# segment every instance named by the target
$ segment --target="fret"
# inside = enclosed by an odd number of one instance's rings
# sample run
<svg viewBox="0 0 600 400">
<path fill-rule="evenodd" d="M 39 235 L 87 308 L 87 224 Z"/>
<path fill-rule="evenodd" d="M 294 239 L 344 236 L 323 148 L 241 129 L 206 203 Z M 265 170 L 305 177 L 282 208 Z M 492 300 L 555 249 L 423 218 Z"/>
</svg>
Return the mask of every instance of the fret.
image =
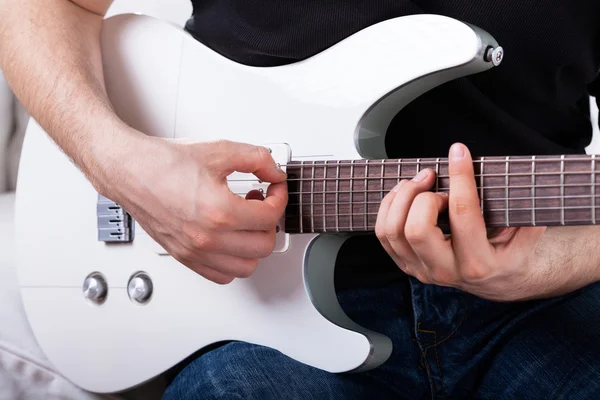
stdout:
<svg viewBox="0 0 600 400">
<path fill-rule="evenodd" d="M 435 192 L 439 192 L 439 172 L 440 162 L 440 158 L 437 158 L 436 161 L 436 175 L 435 188 Z"/>
<path fill-rule="evenodd" d="M 315 214 L 314 209 L 314 194 L 315 174 L 315 161 L 312 161 L 311 184 L 311 232 L 313 233 L 315 232 L 314 227 L 315 223 L 314 218 Z"/>
<path fill-rule="evenodd" d="M 367 213 L 368 207 L 367 203 L 368 201 L 368 169 L 369 161 L 367 158 L 365 165 L 365 177 L 364 182 L 365 186 L 364 191 L 364 226 L 365 230 L 368 225 L 368 217 Z"/>
<path fill-rule="evenodd" d="M 325 160 L 324 167 L 324 171 L 323 188 L 323 192 L 322 196 L 323 200 L 322 204 L 323 206 L 322 210 L 323 220 L 323 232 L 327 232 L 326 221 L 326 199 L 327 186 L 326 188 L 327 180 L 327 170 L 328 170 L 327 166 L 328 162 L 326 161 Z"/>
<path fill-rule="evenodd" d="M 484 210 L 484 178 L 483 180 L 484 175 L 485 157 L 482 157 L 481 160 L 482 160 L 480 172 L 480 205 L 481 211 L 483 214 Z"/>
<path fill-rule="evenodd" d="M 381 160 L 381 174 L 380 172 L 381 180 L 381 197 L 380 201 L 382 202 L 384 197 L 384 191 L 385 187 L 384 183 L 385 167 L 385 160 Z"/>
<path fill-rule="evenodd" d="M 336 175 L 336 202 L 335 206 L 336 220 L 336 231 L 340 233 L 339 222 L 339 192 L 340 171 L 340 160 L 337 160 Z"/>
<path fill-rule="evenodd" d="M 536 187 L 535 189 L 536 181 L 535 171 L 536 169 L 536 156 L 532 156 L 532 163 L 531 161 L 532 167 L 531 185 L 532 209 L 531 217 L 532 219 L 532 226 L 536 226 L 536 209 L 535 211 L 536 203 L 535 199 Z"/>
<path fill-rule="evenodd" d="M 595 199 L 596 194 L 595 185 L 595 180 L 596 164 L 595 155 L 594 153 L 591 157 L 592 168 L 591 169 L 592 173 L 591 174 L 591 188 L 592 210 L 592 222 L 595 226 L 596 222 Z"/>
<path fill-rule="evenodd" d="M 396 184 L 396 185 L 400 183 L 401 177 L 401 171 L 402 161 L 400 160 L 398 160 L 397 165 L 398 170 L 397 172 L 398 178 Z"/>
<path fill-rule="evenodd" d="M 565 156 L 563 154 L 561 157 L 560 184 L 560 188 L 561 208 L 561 223 L 564 227 L 565 223 L 565 213 L 564 206 L 565 200 L 564 196 L 565 192 L 564 183 L 564 176 L 565 164 L 564 160 Z"/>
<path fill-rule="evenodd" d="M 354 164 L 355 160 L 351 160 L 350 171 L 350 208 L 351 212 L 350 219 L 350 225 L 349 229 L 352 233 L 354 229 L 353 223 L 354 207 L 354 192 L 353 194 L 354 188 Z"/>
<path fill-rule="evenodd" d="M 417 167 L 416 171 L 415 176 L 419 174 L 418 173 L 420 172 L 421 165 L 420 167 L 421 161 L 420 157 L 418 160 L 417 158 Z"/>
<path fill-rule="evenodd" d="M 299 211 L 300 217 L 299 224 L 300 232 L 302 233 L 304 232 L 303 225 L 303 188 L 304 162 L 303 160 L 300 164 L 300 171 L 299 192 Z"/>
<path fill-rule="evenodd" d="M 510 226 L 509 215 L 509 180 L 510 160 L 510 156 L 507 156 L 506 159 L 505 174 L 506 172 L 505 179 L 505 223 L 507 227 Z"/>
</svg>

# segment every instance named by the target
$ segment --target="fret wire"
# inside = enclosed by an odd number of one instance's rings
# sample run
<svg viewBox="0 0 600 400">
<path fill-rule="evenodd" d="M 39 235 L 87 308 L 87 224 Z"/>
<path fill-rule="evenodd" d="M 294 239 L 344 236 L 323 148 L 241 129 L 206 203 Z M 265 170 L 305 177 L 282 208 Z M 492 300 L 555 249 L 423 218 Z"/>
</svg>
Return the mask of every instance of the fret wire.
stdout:
<svg viewBox="0 0 600 400">
<path fill-rule="evenodd" d="M 595 187 L 595 175 L 596 167 L 595 154 L 593 154 L 591 160 L 592 166 L 591 171 L 592 169 L 591 178 L 592 182 L 591 183 L 592 206 L 592 222 L 595 226 L 596 222 L 596 218 L 595 201 L 596 192 Z"/>
<path fill-rule="evenodd" d="M 323 213 L 325 213 L 325 206 L 326 198 L 325 200 L 326 195 L 325 193 L 326 189 L 326 185 L 327 171 L 328 170 L 327 165 L 328 161 L 325 161 L 324 168 L 324 177 L 325 179 L 323 181 L 323 193 L 322 197 L 323 203 Z M 326 219 L 324 215 L 323 220 L 324 231 L 328 230 L 327 229 L 326 224 Z"/>
<path fill-rule="evenodd" d="M 339 185 L 340 179 L 339 181 L 340 171 L 340 162 L 338 159 L 337 164 L 337 169 L 336 174 L 338 179 L 336 181 L 336 231 L 340 233 L 339 226 L 339 216 L 338 218 L 337 214 L 339 211 Z M 325 192 L 324 195 L 325 197 Z"/>
<path fill-rule="evenodd" d="M 299 187 L 300 187 L 299 194 L 299 199 L 300 219 L 300 232 L 304 232 L 303 223 L 303 203 L 302 205 L 303 199 L 302 200 L 303 194 L 303 187 L 304 183 L 305 182 L 301 181 Z M 304 172 L 304 168 L 301 168 L 301 179 L 303 176 Z M 304 161 L 303 160 L 302 165 L 304 165 Z"/>
<path fill-rule="evenodd" d="M 436 161 L 436 175 L 435 188 L 435 192 L 438 192 L 439 190 L 439 178 L 440 180 L 439 172 L 439 168 L 440 158 L 437 158 Z"/>
<path fill-rule="evenodd" d="M 417 159 L 417 164 L 415 176 L 419 174 L 420 170 L 420 163 L 421 159 L 419 159 L 421 158 Z"/>
<path fill-rule="evenodd" d="M 564 186 L 564 167 L 565 169 L 564 160 L 564 156 L 565 155 L 561 156 L 561 168 L 560 183 L 561 203 L 561 209 L 562 207 L 561 213 L 561 217 L 562 225 L 566 224 L 565 223 L 564 202 L 564 195 L 565 191 Z"/>
<path fill-rule="evenodd" d="M 386 165 L 394 165 L 400 163 L 407 165 L 416 164 L 416 161 L 409 161 L 410 159 L 386 159 L 391 162 Z M 505 161 L 501 158 L 495 159 L 490 159 L 482 160 L 480 156 L 479 158 L 473 159 L 473 163 L 502 163 Z M 571 162 L 584 161 L 590 161 L 590 155 L 585 156 L 568 158 L 567 161 Z M 538 159 L 537 162 L 560 162 L 561 160 L 560 156 L 555 156 L 556 158 L 550 158 Z M 292 162 L 288 164 L 280 164 L 281 167 L 297 167 L 304 161 L 296 161 L 292 160 Z M 510 163 L 529 163 L 531 159 L 527 158 L 522 159 L 511 159 Z M 340 160 L 346 163 L 341 166 L 351 166 L 352 160 Z M 448 164 L 448 158 L 444 159 L 441 159 L 440 164 Z M 357 161 L 366 161 L 366 159 L 361 159 Z"/>
<path fill-rule="evenodd" d="M 350 182 L 350 197 L 351 203 L 352 203 L 354 199 L 354 195 L 353 186 L 354 179 L 351 179 Z M 351 164 L 350 171 L 350 178 L 354 178 L 354 161 L 353 159 Z M 351 216 L 350 221 L 350 230 L 352 233 L 354 224 L 353 221 L 353 216 Z"/>
<path fill-rule="evenodd" d="M 482 214 L 484 210 L 484 181 L 483 183 L 484 176 L 484 168 L 485 164 L 483 163 L 481 164 L 480 175 L 480 206 Z"/>
<path fill-rule="evenodd" d="M 402 166 L 402 162 L 398 162 L 398 182 L 396 184 L 397 186 L 402 178 L 401 170 Z"/>
<path fill-rule="evenodd" d="M 535 200 L 558 200 L 562 197 L 558 196 L 538 196 Z M 337 205 L 335 204 L 344 205 L 351 205 L 349 204 L 357 205 L 361 205 L 365 203 L 353 202 L 354 203 L 346 202 L 341 202 L 337 203 L 327 202 L 326 205 Z M 567 198 L 572 199 L 589 199 L 593 196 L 589 195 L 574 195 Z M 532 197 L 514 197 L 509 200 L 524 200 L 522 201 L 532 200 Z M 500 198 L 491 198 L 485 200 L 487 201 L 505 201 L 507 198 L 502 197 Z M 382 204 L 377 201 L 371 201 L 366 204 L 373 205 Z M 289 203 L 288 206 L 296 206 L 299 204 L 293 203 Z M 600 197 L 600 194 L 596 194 L 594 199 Z M 305 202 L 304 205 L 308 205 Z"/>
<path fill-rule="evenodd" d="M 312 161 L 312 166 L 311 187 L 311 212 L 313 215 L 311 215 L 311 232 L 315 233 L 314 232 L 314 227 L 315 223 L 314 219 L 314 190 L 315 178 L 314 180 L 315 172 L 315 161 Z"/>
<path fill-rule="evenodd" d="M 368 166 L 369 160 L 367 160 L 365 164 L 365 181 L 364 179 L 365 186 L 365 190 L 368 190 Z M 368 197 L 367 199 L 368 194 L 366 193 L 364 194 L 365 198 L 365 214 L 364 218 L 365 226 L 367 225 L 367 217 L 368 219 L 367 213 L 368 209 L 367 205 Z"/>
<path fill-rule="evenodd" d="M 385 170 L 385 160 L 381 160 L 381 181 L 380 185 L 381 189 L 381 193 L 380 197 L 382 202 L 384 197 L 385 184 L 384 180 Z"/>
<path fill-rule="evenodd" d="M 506 226 L 509 226 L 509 209 L 508 211 L 509 203 L 509 193 L 510 195 L 509 188 L 509 175 L 508 177 L 509 171 L 509 164 L 510 160 L 508 155 L 506 158 L 506 174 L 505 181 L 506 189 L 505 187 L 506 197 L 506 201 L 505 199 L 506 205 L 506 212 L 505 216 L 506 220 Z"/>
<path fill-rule="evenodd" d="M 532 225 L 536 227 L 536 220 L 535 201 L 535 186 L 536 182 L 535 171 L 536 167 L 535 164 L 535 160 L 536 156 L 532 156 L 532 185 L 531 189 L 532 197 Z"/>
</svg>

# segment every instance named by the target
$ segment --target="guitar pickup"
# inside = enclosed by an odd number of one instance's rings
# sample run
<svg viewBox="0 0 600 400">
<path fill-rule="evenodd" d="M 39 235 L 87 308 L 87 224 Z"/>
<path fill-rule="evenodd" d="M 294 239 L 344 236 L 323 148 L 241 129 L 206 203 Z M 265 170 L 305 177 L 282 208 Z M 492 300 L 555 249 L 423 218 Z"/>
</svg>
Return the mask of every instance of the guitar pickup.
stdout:
<svg viewBox="0 0 600 400">
<path fill-rule="evenodd" d="M 132 242 L 134 237 L 133 218 L 119 205 L 113 201 L 101 195 L 98 195 L 97 210 L 97 219 L 98 241 L 105 242 Z"/>
</svg>

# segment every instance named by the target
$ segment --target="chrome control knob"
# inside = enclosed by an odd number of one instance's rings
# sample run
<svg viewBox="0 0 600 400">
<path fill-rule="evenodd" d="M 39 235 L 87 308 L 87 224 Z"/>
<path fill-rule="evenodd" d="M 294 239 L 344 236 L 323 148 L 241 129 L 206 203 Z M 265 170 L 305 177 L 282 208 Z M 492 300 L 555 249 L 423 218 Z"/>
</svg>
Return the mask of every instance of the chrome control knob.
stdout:
<svg viewBox="0 0 600 400">
<path fill-rule="evenodd" d="M 140 304 L 145 304 L 150 300 L 153 290 L 153 285 L 151 280 L 149 276 L 143 272 L 139 272 L 132 276 L 128 284 L 127 288 L 128 294 L 131 300 Z"/>
<path fill-rule="evenodd" d="M 103 276 L 99 273 L 92 273 L 84 280 L 83 287 L 83 293 L 85 298 L 90 301 L 97 304 L 102 304 L 105 300 L 107 296 L 108 292 L 108 286 L 106 281 Z"/>
</svg>

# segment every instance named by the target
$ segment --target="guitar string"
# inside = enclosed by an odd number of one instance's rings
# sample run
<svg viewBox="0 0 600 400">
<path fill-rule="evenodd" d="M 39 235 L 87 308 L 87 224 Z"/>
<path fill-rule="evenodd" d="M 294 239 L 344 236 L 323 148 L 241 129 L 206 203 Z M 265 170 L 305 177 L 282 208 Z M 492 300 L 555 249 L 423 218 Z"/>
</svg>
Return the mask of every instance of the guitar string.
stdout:
<svg viewBox="0 0 600 400">
<path fill-rule="evenodd" d="M 589 175 L 593 174 L 596 175 L 596 173 L 591 171 L 567 171 L 563 172 L 547 172 L 525 173 L 502 173 L 490 174 L 486 173 L 482 174 L 474 174 L 474 177 L 478 178 L 499 177 L 523 177 L 554 176 L 561 177 L 559 176 Z M 329 181 L 373 180 L 412 179 L 415 175 L 403 176 L 392 175 L 380 176 L 375 175 L 366 177 L 362 176 L 350 177 L 324 178 L 312 177 L 314 178 L 290 178 L 286 179 L 286 182 L 307 182 L 314 181 L 318 182 Z M 262 183 L 262 181 L 258 179 L 228 179 L 227 182 L 253 182 Z M 450 175 L 437 175 L 438 179 L 450 178 Z"/>
<path fill-rule="evenodd" d="M 538 196 L 536 197 L 514 197 L 505 198 L 507 197 L 484 198 L 484 201 L 506 201 L 507 199 L 510 201 L 530 201 L 535 199 L 536 201 L 551 200 L 559 200 L 564 197 L 558 196 Z M 351 201 L 335 202 L 329 202 L 315 201 L 314 204 L 317 205 L 337 205 L 335 204 L 344 205 L 376 205 L 381 204 L 381 201 L 364 201 L 357 201 L 349 202 Z M 587 200 L 591 200 L 595 198 L 600 198 L 600 194 L 592 196 L 593 195 L 581 195 L 567 196 L 564 200 L 578 199 Z M 289 203 L 288 206 L 299 206 L 301 203 Z M 303 202 L 302 205 L 311 204 Z"/>
<path fill-rule="evenodd" d="M 559 189 L 562 187 L 596 187 L 596 184 L 586 183 L 581 184 L 545 185 L 513 185 L 505 186 L 507 185 L 497 186 L 476 186 L 476 189 L 493 190 L 503 190 L 508 189 L 512 190 L 519 189 L 529 189 L 533 188 L 540 189 Z M 375 193 L 380 194 L 383 189 L 371 190 L 365 190 L 343 191 L 314 191 L 288 192 L 288 195 L 298 195 L 325 194 L 352 194 L 357 195 L 367 193 Z M 247 192 L 234 192 L 234 194 L 243 195 L 247 194 Z M 447 192 L 451 189 L 441 189 L 437 192 Z M 259 190 L 257 189 L 253 189 L 249 191 Z M 388 192 L 392 190 L 389 188 Z"/>
<path fill-rule="evenodd" d="M 578 210 L 591 210 L 591 207 L 583 206 L 569 206 L 565 207 L 543 207 L 532 209 L 534 208 L 501 208 L 486 210 L 484 211 L 489 213 L 494 212 L 501 212 L 503 213 L 507 211 L 511 212 L 515 211 L 519 211 L 530 212 L 535 211 L 536 213 L 540 211 L 558 211 L 563 210 L 567 211 Z M 379 214 L 376 212 L 358 212 L 356 213 L 330 213 L 310 215 L 305 215 L 312 218 L 327 217 L 342 217 L 365 216 L 363 215 L 372 216 L 376 216 Z M 299 214 L 286 214 L 287 217 L 295 217 L 299 216 Z M 600 209 L 600 206 L 596 206 L 595 208 Z"/>
<path fill-rule="evenodd" d="M 417 159 L 397 160 L 392 159 L 383 161 L 380 159 L 356 159 L 353 164 L 351 160 L 343 160 L 338 164 L 341 166 L 349 166 L 353 165 L 361 167 L 364 166 L 362 163 L 372 166 L 381 166 L 381 164 L 392 166 L 400 165 L 435 164 L 445 165 L 449 164 L 448 159 L 443 159 L 427 158 L 423 158 L 418 161 Z M 530 164 L 535 161 L 536 164 L 551 162 L 560 162 L 564 161 L 573 162 L 593 162 L 600 161 L 599 159 L 594 159 L 593 155 L 587 155 L 585 156 L 576 156 L 572 157 L 568 156 L 563 159 L 562 156 L 548 156 L 551 158 L 538 158 L 541 156 L 536 156 L 533 159 L 532 156 L 524 156 L 528 158 L 515 158 L 509 157 L 509 163 L 526 163 Z M 333 167 L 338 165 L 336 160 L 319 160 L 317 161 L 293 161 L 289 164 L 279 164 L 280 167 L 299 167 L 312 166 L 312 163 L 315 163 L 315 167 L 322 166 L 329 166 Z M 506 164 L 507 157 L 485 157 L 485 159 L 476 158 L 471 161 L 476 164 L 485 163 L 483 164 L 493 163 Z"/>
<path fill-rule="evenodd" d="M 340 226 L 339 229 L 322 226 L 317 226 L 311 227 L 311 233 L 327 233 L 342 232 L 349 233 L 344 229 L 352 229 L 352 231 L 358 232 L 369 231 L 374 232 L 377 226 L 370 224 L 366 226 L 356 225 L 351 227 L 349 226 Z M 589 225 L 589 220 L 576 219 L 572 220 L 567 220 L 565 220 L 565 225 L 582 224 Z M 547 225 L 537 225 L 540 226 L 554 226 L 561 225 L 562 221 L 551 221 L 542 223 Z M 499 223 L 488 225 L 488 227 L 506 227 L 506 224 Z M 528 227 L 532 225 L 521 225 L 527 222 L 524 221 L 519 225 L 511 224 L 511 227 Z M 308 233 L 297 231 L 296 227 L 290 227 L 289 230 L 293 230 L 295 231 L 290 233 Z M 519 224 L 519 222 L 515 223 Z"/>
</svg>

